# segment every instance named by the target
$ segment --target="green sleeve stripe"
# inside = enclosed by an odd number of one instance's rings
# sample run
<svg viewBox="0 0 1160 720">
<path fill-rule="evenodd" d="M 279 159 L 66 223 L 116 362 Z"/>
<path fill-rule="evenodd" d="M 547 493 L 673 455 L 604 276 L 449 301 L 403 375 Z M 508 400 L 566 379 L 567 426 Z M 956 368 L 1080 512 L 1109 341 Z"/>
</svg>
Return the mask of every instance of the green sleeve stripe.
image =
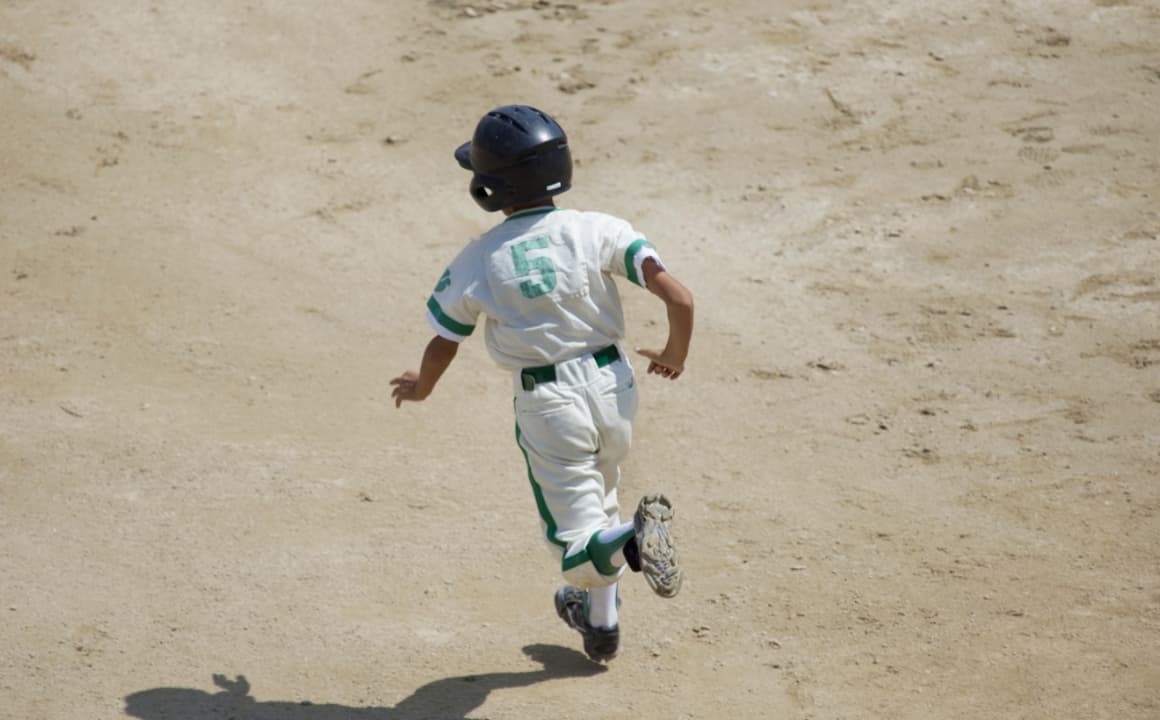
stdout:
<svg viewBox="0 0 1160 720">
<path fill-rule="evenodd" d="M 432 295 L 427 302 L 427 308 L 432 314 L 441 326 L 454 333 L 461 336 L 468 336 L 474 331 L 475 326 L 461 323 L 446 315 L 434 297 Z"/>
<path fill-rule="evenodd" d="M 652 246 L 643 238 L 639 238 L 630 245 L 626 251 L 625 255 L 626 273 L 629 280 L 639 286 L 644 286 L 642 279 L 638 277 L 635 265 L 635 255 L 643 248 Z"/>
</svg>

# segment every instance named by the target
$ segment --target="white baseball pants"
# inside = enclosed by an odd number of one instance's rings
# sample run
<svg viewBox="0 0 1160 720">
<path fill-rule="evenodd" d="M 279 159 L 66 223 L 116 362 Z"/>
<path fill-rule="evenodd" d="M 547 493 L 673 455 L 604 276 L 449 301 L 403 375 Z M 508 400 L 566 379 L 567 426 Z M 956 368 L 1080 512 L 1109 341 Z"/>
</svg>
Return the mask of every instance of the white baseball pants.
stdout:
<svg viewBox="0 0 1160 720">
<path fill-rule="evenodd" d="M 559 561 L 565 581 L 583 588 L 607 586 L 617 581 L 624 567 L 603 574 L 593 563 L 588 551 L 588 542 L 597 531 L 620 524 L 617 488 L 620 480 L 620 465 L 631 445 L 632 425 L 637 409 L 637 388 L 629 360 L 621 352 L 619 359 L 602 366 L 589 354 L 555 365 L 555 381 L 537 382 L 530 390 L 519 372 L 514 373 L 514 383 L 517 442 L 524 454 L 544 536 Z"/>
</svg>

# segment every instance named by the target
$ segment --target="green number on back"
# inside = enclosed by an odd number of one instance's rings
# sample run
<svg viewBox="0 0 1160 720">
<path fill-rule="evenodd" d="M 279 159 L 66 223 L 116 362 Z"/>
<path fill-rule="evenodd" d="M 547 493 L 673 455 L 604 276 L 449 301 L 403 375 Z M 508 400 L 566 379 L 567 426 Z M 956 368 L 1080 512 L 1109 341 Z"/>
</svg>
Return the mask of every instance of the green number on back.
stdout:
<svg viewBox="0 0 1160 720">
<path fill-rule="evenodd" d="M 525 280 L 520 283 L 521 294 L 530 299 L 550 293 L 557 285 L 555 266 L 550 258 L 545 256 L 528 257 L 527 253 L 531 250 L 548 248 L 548 237 L 541 236 L 524 241 L 512 246 L 511 250 L 515 269 L 517 277 L 530 277 L 533 271 L 539 271 L 539 281 Z"/>
</svg>

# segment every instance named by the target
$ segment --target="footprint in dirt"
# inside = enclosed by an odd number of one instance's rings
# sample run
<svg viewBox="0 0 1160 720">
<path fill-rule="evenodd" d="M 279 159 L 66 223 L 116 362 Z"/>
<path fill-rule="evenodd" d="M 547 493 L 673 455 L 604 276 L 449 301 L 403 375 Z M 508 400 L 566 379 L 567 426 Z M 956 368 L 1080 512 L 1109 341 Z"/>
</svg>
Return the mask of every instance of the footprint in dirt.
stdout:
<svg viewBox="0 0 1160 720">
<path fill-rule="evenodd" d="M 17 46 L 5 43 L 0 43 L 0 61 L 5 61 L 19 66 L 25 70 L 30 70 L 32 62 L 36 60 L 35 54 Z"/>
</svg>

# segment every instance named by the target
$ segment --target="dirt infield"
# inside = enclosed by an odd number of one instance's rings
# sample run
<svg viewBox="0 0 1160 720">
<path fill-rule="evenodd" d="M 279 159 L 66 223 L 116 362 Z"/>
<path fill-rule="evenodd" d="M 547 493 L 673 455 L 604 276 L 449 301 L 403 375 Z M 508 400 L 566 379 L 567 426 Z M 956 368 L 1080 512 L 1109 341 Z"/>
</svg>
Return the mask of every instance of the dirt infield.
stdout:
<svg viewBox="0 0 1160 720">
<path fill-rule="evenodd" d="M 335 720 L 674 718 L 1155 720 L 1160 706 L 1160 10 L 1149 0 L 986 1 L 525 0 L 3 1 L 0 14 L 0 719 Z M 474 206 L 452 152 L 484 110 L 513 101 L 542 106 L 568 129 L 578 167 L 563 206 L 607 211 L 631 219 L 698 299 L 698 325 L 687 374 L 675 384 L 640 374 L 641 408 L 624 494 L 665 490 L 673 500 L 688 578 L 681 596 L 666 603 L 632 580 L 622 588 L 622 654 L 606 667 L 590 663 L 551 606 L 558 575 L 538 538 L 538 517 L 513 435 L 509 381 L 472 337 L 431 400 L 395 411 L 386 380 L 416 363 L 428 336 L 423 303 L 456 249 L 495 220 Z M 664 308 L 646 293 L 625 288 L 630 347 L 662 341 Z"/>
</svg>

